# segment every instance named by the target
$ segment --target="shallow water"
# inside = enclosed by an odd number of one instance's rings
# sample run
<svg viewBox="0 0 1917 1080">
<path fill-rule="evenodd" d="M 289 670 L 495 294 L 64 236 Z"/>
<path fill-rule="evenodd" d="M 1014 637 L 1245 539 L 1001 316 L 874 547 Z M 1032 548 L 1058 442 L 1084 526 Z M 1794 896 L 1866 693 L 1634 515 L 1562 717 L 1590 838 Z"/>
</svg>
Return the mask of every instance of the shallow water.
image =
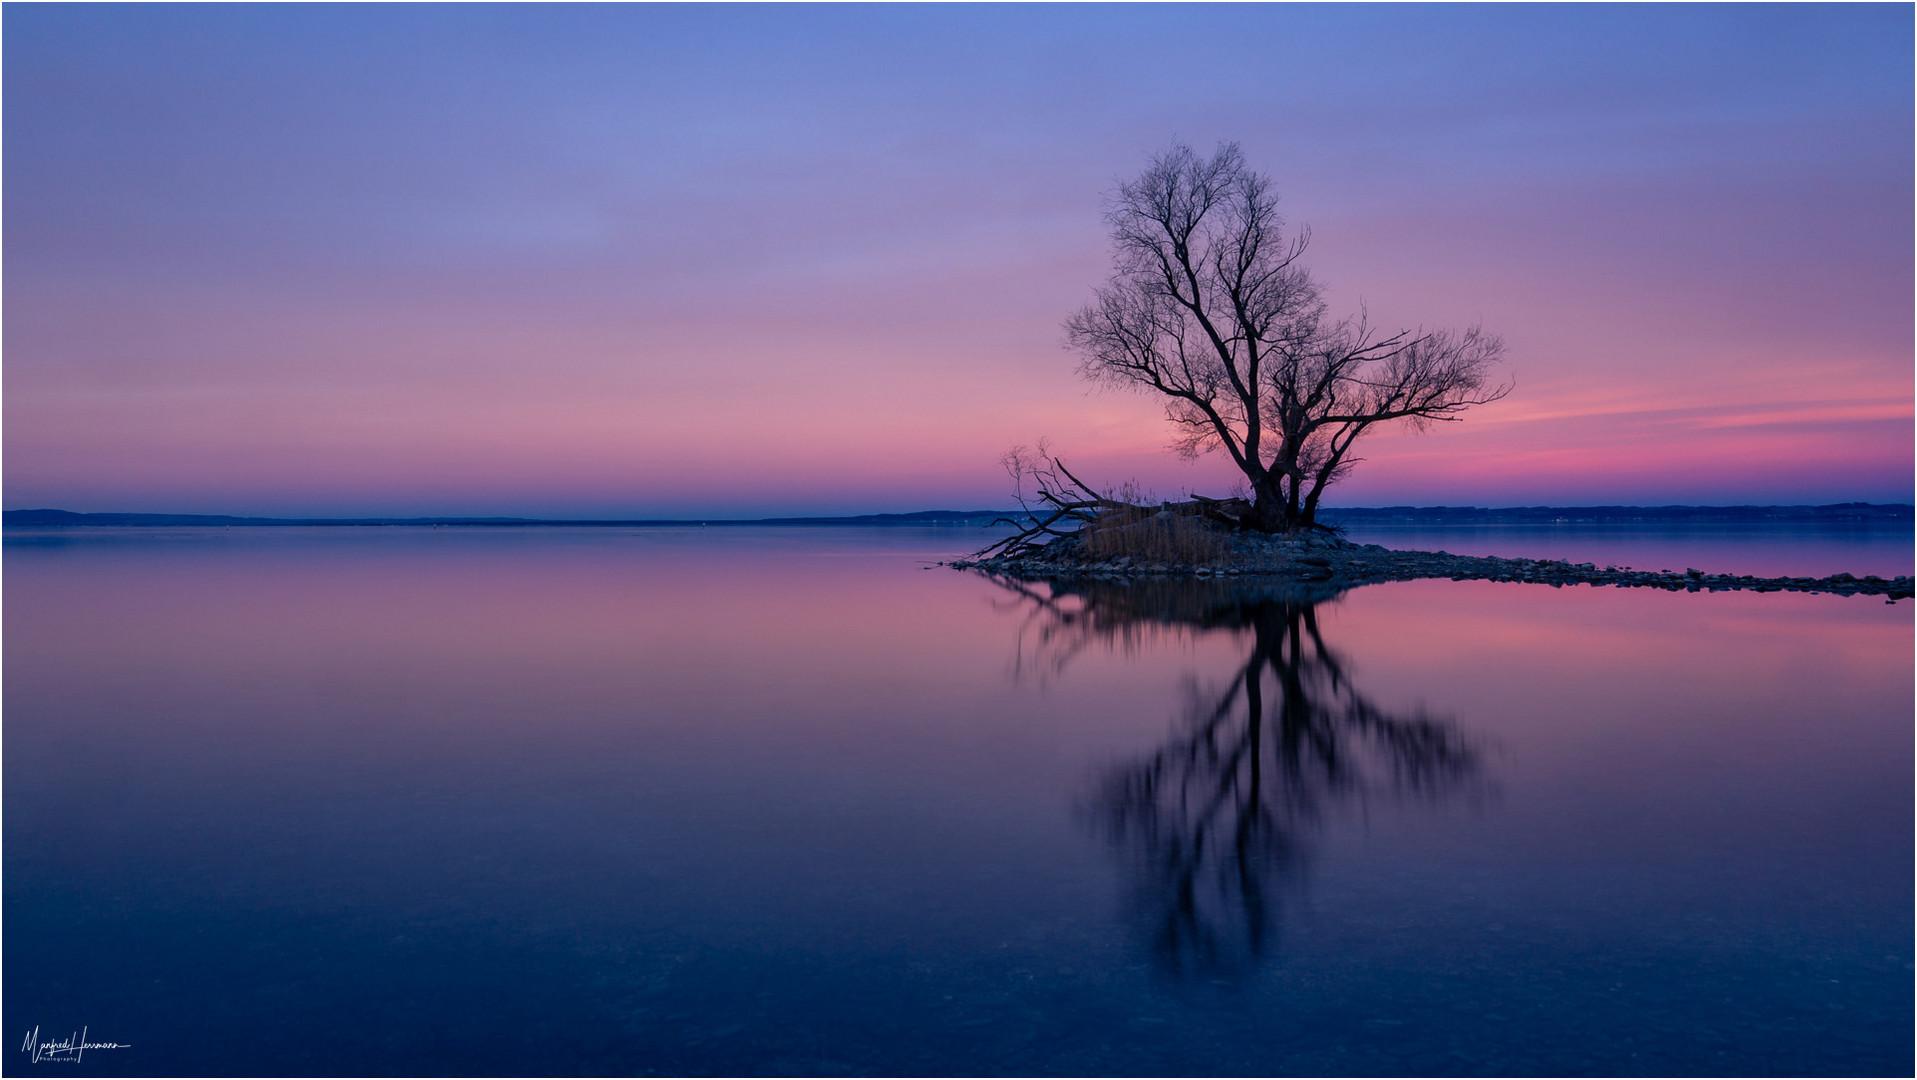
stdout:
<svg viewBox="0 0 1917 1080">
<path fill-rule="evenodd" d="M 1712 574 L 1824 577 L 1840 573 L 1889 577 L 1912 574 L 1917 564 L 1917 549 L 1911 528 L 1890 523 L 1863 524 L 1727 525 L 1710 524 L 1370 526 L 1350 529 L 1349 539 L 1399 549 L 1446 551 L 1454 554 L 1565 560 L 1654 571 L 1681 571 L 1693 567 Z"/>
<path fill-rule="evenodd" d="M 960 529 L 740 529 L 645 530 L 257 529 L 8 533 L 5 554 L 4 1020 L 9 1038 L 79 1029 L 131 1047 L 33 1067 L 10 1045 L 11 1072 L 227 1074 L 883 1073 L 888 1074 L 1878 1074 L 1912 1068 L 1912 605 L 1864 597 L 1650 591 L 1439 581 L 1370 586 L 1316 607 L 1195 587 L 1055 596 L 926 565 L 977 545 Z"/>
</svg>

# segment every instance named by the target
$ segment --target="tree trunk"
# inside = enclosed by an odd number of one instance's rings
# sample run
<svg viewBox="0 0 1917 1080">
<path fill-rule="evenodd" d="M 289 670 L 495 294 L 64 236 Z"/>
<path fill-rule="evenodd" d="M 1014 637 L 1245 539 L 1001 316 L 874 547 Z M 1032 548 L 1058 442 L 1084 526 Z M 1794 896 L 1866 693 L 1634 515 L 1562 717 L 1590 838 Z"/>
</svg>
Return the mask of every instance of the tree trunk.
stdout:
<svg viewBox="0 0 1917 1080">
<path fill-rule="evenodd" d="M 1249 524 L 1261 532 L 1283 534 L 1307 531 L 1314 528 L 1315 506 L 1309 504 L 1302 508 L 1295 505 L 1281 487 L 1281 476 L 1269 474 L 1264 480 L 1254 486 L 1253 512 Z"/>
</svg>

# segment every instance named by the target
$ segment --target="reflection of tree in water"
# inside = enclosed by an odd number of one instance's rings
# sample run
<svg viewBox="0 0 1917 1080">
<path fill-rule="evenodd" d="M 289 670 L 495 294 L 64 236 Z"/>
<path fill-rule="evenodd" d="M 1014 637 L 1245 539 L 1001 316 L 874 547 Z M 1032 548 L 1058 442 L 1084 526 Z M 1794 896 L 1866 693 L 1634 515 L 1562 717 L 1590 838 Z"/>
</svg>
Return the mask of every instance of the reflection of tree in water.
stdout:
<svg viewBox="0 0 1917 1080">
<path fill-rule="evenodd" d="M 1153 753 L 1105 774 L 1088 808 L 1092 821 L 1135 862 L 1134 903 L 1161 966 L 1176 974 L 1218 977 L 1248 972 L 1271 949 L 1281 887 L 1297 881 L 1310 839 L 1328 812 L 1376 797 L 1439 799 L 1475 789 L 1480 782 L 1479 753 L 1450 720 L 1380 708 L 1354 687 L 1346 663 L 1323 641 L 1316 606 L 1336 594 L 1306 586 L 1256 586 L 1231 582 L 1072 583 L 1049 588 L 1001 579 L 1029 605 L 1031 618 L 1021 632 L 1020 663 L 1057 668 L 1092 644 L 1133 644 L 1152 634 L 1235 632 L 1250 638 L 1250 654 L 1221 689 L 1195 686 L 1178 734 Z"/>
</svg>

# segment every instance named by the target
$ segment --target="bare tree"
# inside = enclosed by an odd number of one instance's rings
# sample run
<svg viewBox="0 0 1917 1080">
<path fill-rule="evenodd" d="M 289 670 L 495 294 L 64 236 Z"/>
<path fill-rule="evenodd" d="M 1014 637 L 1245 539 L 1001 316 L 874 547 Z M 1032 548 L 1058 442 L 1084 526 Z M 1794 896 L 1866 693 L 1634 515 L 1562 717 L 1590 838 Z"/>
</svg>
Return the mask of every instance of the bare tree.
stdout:
<svg viewBox="0 0 1917 1080">
<path fill-rule="evenodd" d="M 1383 332 L 1364 316 L 1330 320 L 1320 286 L 1300 261 L 1310 239 L 1305 228 L 1287 236 L 1268 177 L 1249 170 L 1237 145 L 1226 143 L 1207 161 L 1181 143 L 1155 158 L 1140 177 L 1120 184 L 1105 213 L 1113 241 L 1114 275 L 1066 325 L 1068 345 L 1082 357 L 1081 373 L 1095 380 L 1164 394 L 1176 436 L 1173 447 L 1188 458 L 1221 449 L 1243 473 L 1252 493 L 1251 511 L 1242 524 L 1273 533 L 1313 528 L 1322 492 L 1354 465 L 1353 444 L 1379 424 L 1397 421 L 1417 426 L 1457 419 L 1466 408 L 1502 398 L 1512 387 L 1490 379 L 1503 342 L 1481 329 Z"/>
</svg>

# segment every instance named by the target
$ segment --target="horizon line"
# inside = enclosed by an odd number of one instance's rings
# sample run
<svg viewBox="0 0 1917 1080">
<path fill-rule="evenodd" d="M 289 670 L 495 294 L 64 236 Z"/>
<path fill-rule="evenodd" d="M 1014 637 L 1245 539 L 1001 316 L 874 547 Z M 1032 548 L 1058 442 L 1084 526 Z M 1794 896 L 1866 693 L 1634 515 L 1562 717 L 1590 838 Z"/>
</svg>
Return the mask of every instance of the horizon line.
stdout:
<svg viewBox="0 0 1917 1080">
<path fill-rule="evenodd" d="M 1016 518 L 1021 509 L 935 510 L 831 515 L 805 515 L 747 518 L 715 517 L 629 518 L 529 517 L 513 515 L 350 515 L 346 516 L 205 514 L 160 512 L 77 512 L 44 507 L 0 510 L 0 524 L 18 527 L 105 526 L 148 527 L 208 525 L 277 526 L 496 526 L 650 527 L 730 525 L 738 526 L 978 523 L 986 519 Z M 1818 518 L 1841 520 L 1905 521 L 1917 518 L 1917 507 L 1910 503 L 1878 503 L 1852 501 L 1836 503 L 1754 504 L 1594 504 L 1559 506 L 1544 504 L 1501 506 L 1402 504 L 1366 507 L 1323 507 L 1321 513 L 1331 522 L 1347 517 L 1445 518 L 1500 515 L 1534 518 L 1546 523 L 1570 516 L 1589 518 L 1695 517 L 1801 521 Z"/>
</svg>

